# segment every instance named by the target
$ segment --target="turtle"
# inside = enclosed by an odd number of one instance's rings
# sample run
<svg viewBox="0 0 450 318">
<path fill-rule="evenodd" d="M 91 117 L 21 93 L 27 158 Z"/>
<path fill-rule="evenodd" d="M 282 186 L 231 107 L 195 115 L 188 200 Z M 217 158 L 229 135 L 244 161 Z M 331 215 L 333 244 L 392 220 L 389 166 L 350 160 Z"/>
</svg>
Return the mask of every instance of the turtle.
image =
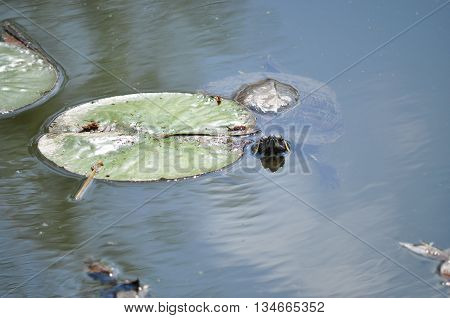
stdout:
<svg viewBox="0 0 450 318">
<path fill-rule="evenodd" d="M 440 261 L 437 271 L 444 280 L 443 285 L 450 287 L 450 249 L 443 250 L 436 247 L 431 243 L 422 242 L 418 244 L 414 244 L 402 242 L 399 242 L 400 246 L 405 248 L 414 253 L 427 258 Z"/>
<path fill-rule="evenodd" d="M 254 112 L 257 118 L 258 125 L 263 136 L 278 135 L 288 140 L 297 151 L 302 150 L 298 155 L 306 155 L 319 169 L 321 180 L 330 186 L 334 187 L 338 185 L 336 170 L 332 167 L 319 161 L 317 155 L 319 146 L 336 142 L 344 133 L 341 109 L 336 100 L 335 92 L 324 83 L 307 77 L 282 72 L 268 56 L 263 71 L 246 73 L 228 77 L 206 84 L 201 90 L 202 92 L 226 98 L 233 99 Z"/>
</svg>

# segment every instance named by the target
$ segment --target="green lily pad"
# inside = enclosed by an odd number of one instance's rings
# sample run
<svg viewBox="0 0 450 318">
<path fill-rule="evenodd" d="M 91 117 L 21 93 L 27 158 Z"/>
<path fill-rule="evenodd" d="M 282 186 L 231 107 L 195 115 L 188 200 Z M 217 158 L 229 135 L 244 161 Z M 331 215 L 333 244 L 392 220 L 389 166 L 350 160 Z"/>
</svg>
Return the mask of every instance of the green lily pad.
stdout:
<svg viewBox="0 0 450 318">
<path fill-rule="evenodd" d="M 152 181 L 164 179 L 177 179 L 195 176 L 221 169 L 233 163 L 242 156 L 246 141 L 239 136 L 255 133 L 255 119 L 252 113 L 234 101 L 224 99 L 219 103 L 213 98 L 199 94 L 177 93 L 145 93 L 105 98 L 79 105 L 60 114 L 49 124 L 48 131 L 38 139 L 38 148 L 41 154 L 58 166 L 70 172 L 82 175 L 89 173 L 92 166 L 101 159 L 104 165 L 94 178 L 121 181 Z"/>
<path fill-rule="evenodd" d="M 57 92 L 62 84 L 63 78 L 63 73 L 61 68 L 35 43 L 17 26 L 8 21 L 0 23 L 0 117 L 6 117 L 12 115 L 29 108 L 41 104 Z"/>
</svg>

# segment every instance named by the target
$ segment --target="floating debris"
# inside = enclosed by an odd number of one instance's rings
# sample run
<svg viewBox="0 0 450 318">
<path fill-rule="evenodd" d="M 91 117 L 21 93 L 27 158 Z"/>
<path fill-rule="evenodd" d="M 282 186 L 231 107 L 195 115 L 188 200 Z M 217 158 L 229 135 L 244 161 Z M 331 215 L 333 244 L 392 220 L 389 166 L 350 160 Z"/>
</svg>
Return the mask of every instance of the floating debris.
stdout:
<svg viewBox="0 0 450 318">
<path fill-rule="evenodd" d="M 108 289 L 106 289 L 101 292 L 101 296 L 107 298 L 142 298 L 147 296 L 148 292 L 148 285 L 141 285 L 139 279 L 135 279 L 137 280 L 129 281 L 127 280 L 120 284 Z"/>
<path fill-rule="evenodd" d="M 106 283 L 115 284 L 117 279 L 117 271 L 112 267 L 100 261 L 94 261 L 90 260 L 85 262 L 87 275 L 93 279 L 96 280 L 100 281 L 102 283 Z"/>
<path fill-rule="evenodd" d="M 422 242 L 418 244 L 413 244 L 409 243 L 399 242 L 400 245 L 415 253 L 416 254 L 429 258 L 442 261 L 448 260 L 450 257 L 450 253 L 449 251 L 445 251 L 435 247 L 433 242 L 430 243 Z"/>
<path fill-rule="evenodd" d="M 439 268 L 440 275 L 450 281 L 450 260 L 449 260 L 442 262 Z M 450 283 L 450 282 L 447 282 L 447 286 Z"/>
<path fill-rule="evenodd" d="M 86 272 L 88 276 L 96 281 L 98 281 L 102 284 L 107 284 L 110 286 L 100 291 L 100 296 L 107 298 L 136 298 L 147 297 L 149 292 L 149 285 L 142 285 L 139 279 L 133 280 L 126 280 L 120 281 L 117 277 L 119 272 L 114 268 L 101 261 L 95 261 L 89 260 L 85 262 L 86 266 Z"/>
<path fill-rule="evenodd" d="M 443 279 L 447 280 L 443 282 L 443 285 L 450 286 L 450 250 L 443 250 L 436 247 L 431 243 L 422 242 L 418 244 L 413 244 L 409 243 L 399 242 L 400 245 L 405 248 L 418 255 L 435 260 L 442 261 L 438 267 L 438 272 Z"/>
</svg>

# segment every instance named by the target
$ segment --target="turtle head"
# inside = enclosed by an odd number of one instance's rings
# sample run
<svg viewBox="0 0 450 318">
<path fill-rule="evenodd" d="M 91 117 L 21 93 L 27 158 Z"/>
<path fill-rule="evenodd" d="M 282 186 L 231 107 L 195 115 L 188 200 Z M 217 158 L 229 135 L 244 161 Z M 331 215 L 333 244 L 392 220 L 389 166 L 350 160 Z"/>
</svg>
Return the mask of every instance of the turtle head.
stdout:
<svg viewBox="0 0 450 318">
<path fill-rule="evenodd" d="M 285 163 L 285 157 L 281 155 L 281 156 L 262 157 L 260 158 L 261 164 L 265 169 L 267 169 L 272 172 L 276 172 L 277 171 L 283 167 Z"/>
<path fill-rule="evenodd" d="M 272 136 L 268 136 L 262 137 L 252 146 L 252 152 L 261 156 L 268 157 L 275 156 L 279 156 L 289 152 L 291 148 L 289 143 L 283 137 L 271 135 Z"/>
<path fill-rule="evenodd" d="M 260 158 L 262 166 L 272 172 L 276 172 L 277 171 L 284 166 L 285 160 L 285 155 L 290 151 L 291 147 L 288 141 L 286 141 L 283 137 L 279 136 L 272 136 L 263 137 L 258 140 L 252 147 L 252 152 Z"/>
</svg>

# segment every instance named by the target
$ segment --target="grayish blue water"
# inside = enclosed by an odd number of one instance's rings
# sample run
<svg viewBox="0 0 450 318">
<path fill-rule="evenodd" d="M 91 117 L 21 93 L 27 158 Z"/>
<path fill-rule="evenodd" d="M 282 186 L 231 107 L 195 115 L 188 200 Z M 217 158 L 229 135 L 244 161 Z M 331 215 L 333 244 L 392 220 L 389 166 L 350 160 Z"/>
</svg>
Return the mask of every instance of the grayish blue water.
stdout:
<svg viewBox="0 0 450 318">
<path fill-rule="evenodd" d="M 450 247 L 450 104 L 450 4 L 328 84 L 335 91 L 343 114 L 345 133 L 336 143 L 322 146 L 318 157 L 336 170 L 340 185 L 331 188 L 321 182 L 320 173 L 313 166 L 310 174 L 285 169 L 278 173 L 261 170 L 261 174 L 248 171 L 244 166 L 257 159 L 249 157 L 227 170 L 185 181 L 133 184 L 95 183 L 83 202 L 73 202 L 68 199 L 82 181 L 53 170 L 37 159 L 31 144 L 48 117 L 68 106 L 99 97 L 134 92 L 117 78 L 142 91 L 195 91 L 207 83 L 235 74 L 261 70 L 267 55 L 271 55 L 287 72 L 326 81 L 357 60 L 440 5 L 445 1 L 253 1 L 208 2 L 204 1 L 107 1 L 68 2 L 64 1 L 6 1 L 9 6 L 0 3 L 0 19 L 19 17 L 12 6 L 50 33 L 40 29 L 24 18 L 16 19 L 66 69 L 68 80 L 64 89 L 45 105 L 0 122 L 0 291 L 18 297 L 98 297 L 97 286 L 83 272 L 83 261 L 90 257 L 111 261 L 128 279 L 137 277 L 151 286 L 152 295 L 158 297 L 436 297 L 450 294 L 435 271 L 437 263 L 416 257 L 398 246 L 398 241 L 432 241 L 444 248 Z M 29 278 L 168 186 L 166 191 L 20 287 Z M 338 226 L 298 200 L 292 194 L 302 199 L 342 226 Z M 391 259 L 386 258 L 364 244 L 361 239 Z M 401 268 L 398 263 L 419 276 L 421 280 Z"/>
</svg>

